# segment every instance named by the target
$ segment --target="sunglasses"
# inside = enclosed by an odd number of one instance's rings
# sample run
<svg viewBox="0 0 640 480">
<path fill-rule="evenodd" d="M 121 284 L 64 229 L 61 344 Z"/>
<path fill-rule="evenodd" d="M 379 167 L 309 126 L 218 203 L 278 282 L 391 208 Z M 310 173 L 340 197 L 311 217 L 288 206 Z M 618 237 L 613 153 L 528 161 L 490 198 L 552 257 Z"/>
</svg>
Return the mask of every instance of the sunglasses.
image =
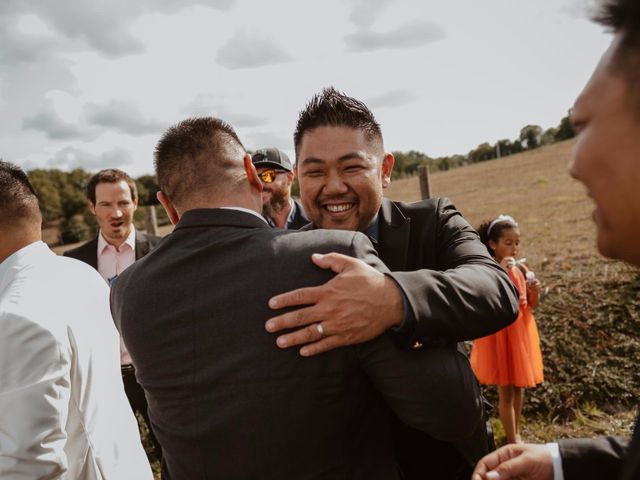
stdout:
<svg viewBox="0 0 640 480">
<path fill-rule="evenodd" d="M 278 173 L 288 173 L 284 170 L 271 169 L 267 169 L 258 174 L 261 179 L 264 183 L 272 183 L 275 179 Z"/>
</svg>

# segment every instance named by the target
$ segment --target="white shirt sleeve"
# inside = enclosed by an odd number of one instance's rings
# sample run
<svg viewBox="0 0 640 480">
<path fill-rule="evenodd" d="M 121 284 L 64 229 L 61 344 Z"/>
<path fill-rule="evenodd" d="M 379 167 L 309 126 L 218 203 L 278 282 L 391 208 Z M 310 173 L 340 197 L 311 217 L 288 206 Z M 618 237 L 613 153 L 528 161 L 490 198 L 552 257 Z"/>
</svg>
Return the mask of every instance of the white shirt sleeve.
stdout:
<svg viewBox="0 0 640 480">
<path fill-rule="evenodd" d="M 46 478 L 59 479 L 67 469 L 67 458 L 64 450 L 67 439 L 65 430 L 70 392 L 70 357 L 68 349 L 60 345 L 51 332 L 22 316 L 6 312 L 0 316 L 0 327 L 2 331 L 0 338 L 0 478 L 7 480 L 20 480 Z"/>
<path fill-rule="evenodd" d="M 564 480 L 564 476 L 563 474 L 561 456 L 560 457 L 559 447 L 558 443 L 547 443 L 546 445 L 552 457 L 553 462 L 554 480 Z"/>
</svg>

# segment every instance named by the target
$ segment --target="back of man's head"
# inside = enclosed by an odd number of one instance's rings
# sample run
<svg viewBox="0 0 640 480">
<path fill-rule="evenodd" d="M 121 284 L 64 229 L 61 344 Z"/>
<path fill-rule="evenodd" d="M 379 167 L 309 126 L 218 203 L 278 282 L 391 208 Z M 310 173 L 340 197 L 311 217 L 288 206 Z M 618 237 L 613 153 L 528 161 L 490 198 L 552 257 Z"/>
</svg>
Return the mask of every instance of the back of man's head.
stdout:
<svg viewBox="0 0 640 480">
<path fill-rule="evenodd" d="M 15 165 L 4 161 L 0 160 L 0 228 L 4 229 L 13 228 L 36 228 L 40 229 L 42 219 L 39 207 L 37 196 L 25 172 Z"/>
<path fill-rule="evenodd" d="M 96 203 L 96 188 L 99 183 L 117 183 L 121 181 L 125 181 L 129 187 L 132 196 L 131 200 L 135 202 L 138 198 L 138 193 L 135 181 L 124 171 L 117 169 L 105 169 L 98 172 L 91 177 L 86 188 L 86 196 L 89 201 L 94 204 Z"/>
<path fill-rule="evenodd" d="M 380 126 L 376 121 L 374 115 L 363 102 L 348 96 L 332 87 L 322 89 L 322 92 L 314 96 L 300 113 L 294 136 L 294 145 L 297 156 L 304 134 L 308 131 L 325 126 L 344 127 L 361 130 L 365 133 L 367 140 L 379 142 L 381 150 L 383 150 L 383 141 Z"/>
<path fill-rule="evenodd" d="M 222 198 L 233 190 L 245 177 L 243 165 L 244 148 L 232 127 L 220 119 L 208 117 L 187 119 L 169 128 L 163 135 L 155 148 L 155 169 L 160 190 L 168 197 L 175 206 L 186 206 L 197 198 Z"/>
<path fill-rule="evenodd" d="M 631 88 L 631 92 L 634 97 L 637 112 L 640 119 L 640 0 L 603 0 L 600 5 L 600 9 L 594 20 L 613 29 L 619 38 L 614 59 L 619 72 L 625 77 Z"/>
</svg>

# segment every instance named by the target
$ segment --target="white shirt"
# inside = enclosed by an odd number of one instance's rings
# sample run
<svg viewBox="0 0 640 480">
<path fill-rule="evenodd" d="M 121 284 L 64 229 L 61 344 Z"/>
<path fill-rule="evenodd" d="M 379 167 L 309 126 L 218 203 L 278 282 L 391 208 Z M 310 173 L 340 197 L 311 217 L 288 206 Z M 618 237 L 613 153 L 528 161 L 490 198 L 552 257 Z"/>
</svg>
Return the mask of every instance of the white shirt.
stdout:
<svg viewBox="0 0 640 480">
<path fill-rule="evenodd" d="M 128 267 L 135 262 L 135 229 L 132 224 L 129 235 L 123 243 L 117 248 L 109 243 L 105 239 L 101 230 L 98 236 L 97 257 L 97 261 L 98 271 L 108 284 Z"/>
<path fill-rule="evenodd" d="M 99 232 L 97 250 L 97 270 L 106 282 L 110 285 L 113 280 L 127 268 L 135 262 L 135 229 L 132 224 L 130 232 L 126 240 L 117 248 L 106 241 L 101 231 Z M 120 365 L 132 365 L 132 360 L 124 342 L 120 338 Z"/>
<path fill-rule="evenodd" d="M 0 263 L 0 476 L 3 480 L 46 479 L 119 480 L 138 479 L 149 480 L 153 477 L 141 443 L 136 422 L 125 395 L 118 360 L 118 335 L 109 313 L 108 288 L 92 268 L 80 261 L 56 256 L 39 240 L 19 250 Z"/>
</svg>

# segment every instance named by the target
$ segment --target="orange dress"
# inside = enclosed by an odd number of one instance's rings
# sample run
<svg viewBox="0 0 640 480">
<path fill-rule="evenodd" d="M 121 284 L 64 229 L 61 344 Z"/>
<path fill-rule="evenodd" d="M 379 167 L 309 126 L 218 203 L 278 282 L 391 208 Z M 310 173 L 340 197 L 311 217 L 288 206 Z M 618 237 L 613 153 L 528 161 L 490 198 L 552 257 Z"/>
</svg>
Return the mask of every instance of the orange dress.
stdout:
<svg viewBox="0 0 640 480">
<path fill-rule="evenodd" d="M 532 387 L 543 381 L 543 367 L 538 330 L 531 309 L 527 301 L 527 291 L 525 278 L 519 268 L 510 268 L 508 272 L 509 276 L 514 283 L 519 293 L 519 315 L 513 324 L 491 335 L 476 340 L 472 348 L 470 361 L 474 372 L 481 383 L 487 385 L 496 384 L 502 386 Z"/>
</svg>

